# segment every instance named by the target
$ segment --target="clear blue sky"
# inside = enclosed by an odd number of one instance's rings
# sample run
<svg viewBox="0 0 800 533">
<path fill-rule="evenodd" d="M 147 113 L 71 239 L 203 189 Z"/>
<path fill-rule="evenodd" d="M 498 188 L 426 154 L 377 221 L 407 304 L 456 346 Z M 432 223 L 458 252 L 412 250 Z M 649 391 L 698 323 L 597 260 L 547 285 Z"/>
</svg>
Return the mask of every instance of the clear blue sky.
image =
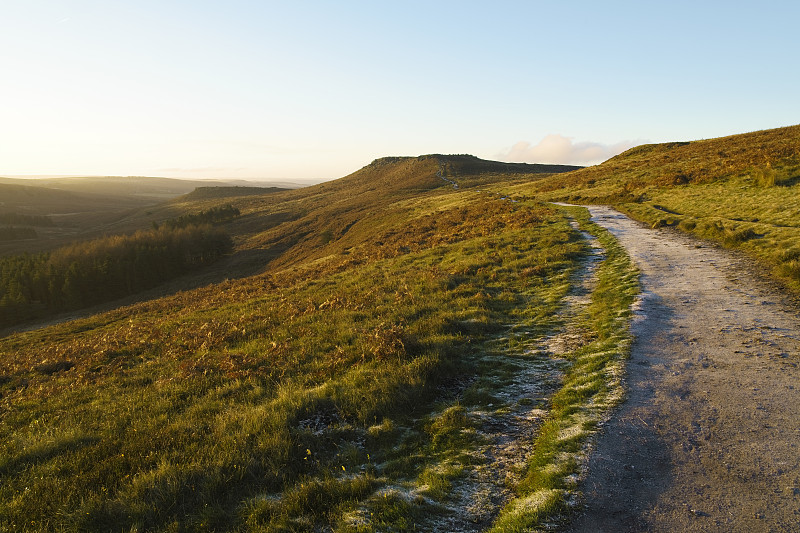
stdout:
<svg viewBox="0 0 800 533">
<path fill-rule="evenodd" d="M 800 36 L 800 1 L 598 1 L 386 2 L 364 1 L 0 0 L 0 174 L 144 175 L 182 177 L 231 177 L 320 181 L 344 176 L 380 156 L 467 152 L 488 159 L 592 164 L 636 143 L 700 139 L 800 123 Z"/>
</svg>

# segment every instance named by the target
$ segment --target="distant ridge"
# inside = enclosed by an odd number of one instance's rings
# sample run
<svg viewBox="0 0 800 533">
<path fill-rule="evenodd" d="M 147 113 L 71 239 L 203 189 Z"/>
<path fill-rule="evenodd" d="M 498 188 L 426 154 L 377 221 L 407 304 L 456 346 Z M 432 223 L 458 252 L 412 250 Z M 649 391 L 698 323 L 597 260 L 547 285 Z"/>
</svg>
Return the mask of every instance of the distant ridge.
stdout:
<svg viewBox="0 0 800 533">
<path fill-rule="evenodd" d="M 451 193 L 457 183 L 459 190 L 480 187 L 504 181 L 523 182 L 543 179 L 554 174 L 572 171 L 581 167 L 561 165 L 544 165 L 490 161 L 470 155 L 427 154 L 419 156 L 390 156 L 378 158 L 347 176 L 303 188 L 260 196 L 244 197 L 237 204 L 245 214 L 249 204 L 260 210 L 271 204 L 280 205 L 279 212 L 273 216 L 280 223 L 268 231 L 262 231 L 248 240 L 248 246 L 260 249 L 281 250 L 280 256 L 271 259 L 271 267 L 295 265 L 307 261 L 345 252 L 372 238 L 384 222 L 403 210 L 397 207 L 406 201 Z M 246 225 L 248 218 L 244 216 L 241 223 Z M 319 246 L 323 240 L 328 245 Z"/>
<path fill-rule="evenodd" d="M 61 213 L 68 211 L 97 211 L 106 210 L 111 206 L 118 209 L 128 209 L 148 204 L 149 198 L 130 195 L 125 197 L 79 190 L 67 190 L 51 187 L 28 185 L 21 180 L 7 182 L 0 182 L 0 213 L 13 213 L 17 212 L 35 215 L 47 215 Z"/>
<path fill-rule="evenodd" d="M 454 154 L 450 155 L 436 154 L 428 154 L 415 157 L 411 156 L 393 156 L 378 158 L 368 165 L 380 167 L 411 160 L 424 161 L 432 159 L 452 170 L 461 174 L 474 174 L 488 172 L 498 172 L 514 174 L 561 173 L 580 169 L 585 167 L 570 165 L 514 163 L 485 160 L 469 154 Z"/>
<path fill-rule="evenodd" d="M 0 184 L 15 185 L 73 192 L 87 194 L 126 197 L 136 196 L 153 201 L 161 201 L 192 192 L 196 187 L 252 187 L 271 188 L 275 187 L 283 189 L 297 188 L 301 185 L 284 182 L 248 181 L 237 179 L 192 180 L 186 179 L 138 176 L 86 176 L 84 177 L 56 177 L 22 178 L 0 177 Z"/>
<path fill-rule="evenodd" d="M 381 183 L 385 189 L 428 190 L 449 185 L 442 177 L 455 179 L 463 186 L 472 186 L 499 180 L 527 176 L 533 179 L 539 179 L 547 175 L 568 172 L 584 168 L 579 166 L 517 163 L 512 163 L 484 160 L 472 155 L 462 154 L 449 155 L 439 154 L 428 154 L 417 156 L 389 156 L 376 159 L 369 164 L 348 176 L 322 184 L 327 187 L 346 187 L 354 193 L 363 189 L 372 190 Z"/>
</svg>

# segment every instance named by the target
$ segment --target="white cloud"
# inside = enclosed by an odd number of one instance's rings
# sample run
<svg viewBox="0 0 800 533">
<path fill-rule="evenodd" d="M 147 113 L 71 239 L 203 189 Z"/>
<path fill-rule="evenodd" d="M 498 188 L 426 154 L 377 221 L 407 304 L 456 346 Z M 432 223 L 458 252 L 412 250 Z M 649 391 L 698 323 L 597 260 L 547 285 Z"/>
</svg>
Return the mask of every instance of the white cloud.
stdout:
<svg viewBox="0 0 800 533">
<path fill-rule="evenodd" d="M 534 145 L 526 141 L 517 142 L 508 151 L 497 154 L 497 158 L 502 161 L 515 162 L 558 164 L 587 165 L 596 164 L 606 160 L 628 149 L 641 144 L 646 141 L 624 141 L 611 145 L 585 141 L 575 143 L 571 138 L 558 134 L 550 134 L 543 138 L 538 144 Z"/>
</svg>

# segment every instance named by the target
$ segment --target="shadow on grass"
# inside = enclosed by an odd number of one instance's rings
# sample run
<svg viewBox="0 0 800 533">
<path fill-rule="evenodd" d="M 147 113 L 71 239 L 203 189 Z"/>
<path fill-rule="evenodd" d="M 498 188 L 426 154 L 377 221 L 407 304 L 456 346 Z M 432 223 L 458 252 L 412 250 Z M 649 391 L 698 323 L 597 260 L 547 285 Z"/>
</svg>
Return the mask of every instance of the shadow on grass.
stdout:
<svg viewBox="0 0 800 533">
<path fill-rule="evenodd" d="M 100 439 L 96 437 L 83 435 L 62 439 L 56 442 L 35 446 L 30 450 L 15 457 L 6 457 L 5 460 L 0 461 L 0 476 L 7 476 L 16 474 L 32 466 L 46 462 L 58 456 L 69 452 L 73 452 L 90 445 L 97 443 Z"/>
</svg>

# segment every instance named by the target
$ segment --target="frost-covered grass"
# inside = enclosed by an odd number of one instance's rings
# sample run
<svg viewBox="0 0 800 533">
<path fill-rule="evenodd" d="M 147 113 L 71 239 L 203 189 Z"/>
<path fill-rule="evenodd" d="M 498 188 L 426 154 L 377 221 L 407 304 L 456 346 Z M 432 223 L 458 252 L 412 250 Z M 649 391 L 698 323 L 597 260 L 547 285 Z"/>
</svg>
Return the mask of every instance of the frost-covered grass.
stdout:
<svg viewBox="0 0 800 533">
<path fill-rule="evenodd" d="M 533 444 L 533 452 L 528 461 L 527 474 L 516 488 L 517 497 L 507 505 L 492 528 L 496 532 L 525 531 L 560 518 L 578 496 L 578 483 L 590 439 L 612 408 L 622 400 L 624 393 L 622 383 L 625 361 L 629 355 L 631 336 L 629 330 L 632 303 L 638 291 L 638 273 L 624 250 L 608 232 L 588 220 L 588 212 L 583 209 L 570 209 L 583 228 L 597 237 L 605 251 L 605 258 L 597 270 L 597 283 L 586 311 L 579 319 L 590 333 L 591 342 L 565 357 L 569 360 L 561 387 L 552 397 L 550 413 Z"/>
<path fill-rule="evenodd" d="M 441 194 L 441 209 L 435 209 L 436 195 L 426 196 L 416 217 L 401 214 L 416 207 L 408 198 L 388 211 L 375 208 L 374 232 L 355 227 L 346 233 L 350 240 L 359 230 L 363 241 L 337 244 L 344 237 L 332 230 L 332 241 L 303 245 L 308 261 L 67 323 L 0 338 L 0 529 L 19 531 L 78 530 L 173 531 L 303 531 L 329 526 L 341 531 L 403 531 L 439 513 L 480 442 L 470 408 L 491 402 L 491 380 L 478 380 L 489 372 L 481 359 L 497 348 L 496 336 L 523 322 L 544 333 L 558 324 L 557 310 L 586 246 L 559 212 L 536 202 L 508 202 L 467 191 Z"/>
</svg>

